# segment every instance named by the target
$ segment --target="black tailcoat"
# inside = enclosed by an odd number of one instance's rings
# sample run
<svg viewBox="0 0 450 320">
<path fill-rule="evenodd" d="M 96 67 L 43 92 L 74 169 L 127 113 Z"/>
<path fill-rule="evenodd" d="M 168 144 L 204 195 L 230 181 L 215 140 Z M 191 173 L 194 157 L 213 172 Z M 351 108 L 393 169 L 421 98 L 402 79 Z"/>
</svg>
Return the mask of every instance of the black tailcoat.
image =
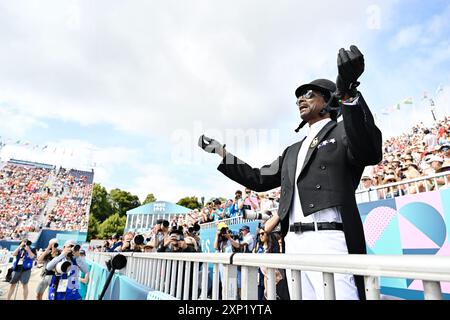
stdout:
<svg viewBox="0 0 450 320">
<path fill-rule="evenodd" d="M 342 217 L 347 248 L 350 254 L 366 254 L 366 248 L 363 227 L 355 199 L 355 191 L 358 185 L 365 166 L 378 164 L 382 158 L 382 136 L 363 97 L 359 94 L 358 102 L 354 105 L 342 105 L 343 121 L 339 122 L 331 121 L 324 126 L 310 145 L 300 174 L 295 182 L 298 154 L 303 140 L 288 147 L 272 164 L 257 168 L 253 168 L 233 155 L 228 153 L 223 162 L 219 165 L 218 170 L 236 182 L 258 192 L 266 191 L 281 186 L 281 193 L 278 212 L 281 222 L 281 229 L 284 237 L 288 231 L 289 225 L 289 216 L 294 189 L 294 183 L 297 183 L 298 191 L 301 196 L 301 205 L 305 216 L 327 208 L 339 207 Z M 357 275 L 355 278 L 360 298 L 365 299 L 363 278 Z M 320 143 L 326 140 L 330 142 L 324 145 Z"/>
</svg>

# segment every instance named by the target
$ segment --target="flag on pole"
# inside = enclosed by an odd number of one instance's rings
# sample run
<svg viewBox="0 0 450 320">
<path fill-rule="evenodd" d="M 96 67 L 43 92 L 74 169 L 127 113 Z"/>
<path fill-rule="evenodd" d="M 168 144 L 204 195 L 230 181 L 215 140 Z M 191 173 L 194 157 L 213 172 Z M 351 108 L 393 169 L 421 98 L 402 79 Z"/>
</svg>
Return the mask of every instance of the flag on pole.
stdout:
<svg viewBox="0 0 450 320">
<path fill-rule="evenodd" d="M 407 97 L 409 98 L 404 99 L 402 103 L 405 104 L 413 104 L 413 100 L 412 97 Z"/>
</svg>

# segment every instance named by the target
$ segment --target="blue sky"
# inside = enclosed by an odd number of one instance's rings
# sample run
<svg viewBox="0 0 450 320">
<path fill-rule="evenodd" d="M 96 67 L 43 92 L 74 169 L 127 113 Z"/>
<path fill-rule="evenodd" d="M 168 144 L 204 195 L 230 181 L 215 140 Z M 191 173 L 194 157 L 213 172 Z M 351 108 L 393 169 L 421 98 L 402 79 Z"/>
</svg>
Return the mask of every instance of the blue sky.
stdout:
<svg viewBox="0 0 450 320">
<path fill-rule="evenodd" d="M 324 77 L 334 80 L 336 76 L 336 56 L 339 48 L 357 44 L 365 56 L 366 70 L 361 79 L 361 90 L 374 113 L 385 137 L 402 132 L 418 121 L 432 122 L 430 109 L 421 99 L 424 90 L 435 100 L 438 116 L 448 115 L 450 102 L 450 4 L 446 1 L 345 1 L 345 7 L 335 1 L 315 1 L 309 4 L 293 0 L 258 0 L 217 2 L 205 1 L 135 1 L 131 4 L 116 0 L 104 1 L 0 1 L 0 65 L 0 137 L 11 142 L 1 152 L 2 160 L 12 157 L 80 168 L 94 168 L 96 180 L 108 189 L 119 188 L 135 193 L 142 199 L 151 191 L 159 200 L 176 201 L 184 196 L 231 196 L 240 186 L 224 177 L 216 169 L 220 158 L 202 152 L 196 145 L 198 135 L 206 133 L 227 144 L 229 150 L 256 167 L 271 162 L 290 144 L 301 138 L 306 132 L 294 133 L 299 117 L 295 104 L 294 91 L 300 84 Z M 414 105 L 401 105 L 401 109 L 386 116 L 381 112 L 409 97 L 413 97 Z M 16 140 L 28 141 L 30 146 L 13 145 Z M 30 145 L 50 146 L 43 151 Z M 445 89 L 436 95 L 439 84 Z"/>
</svg>

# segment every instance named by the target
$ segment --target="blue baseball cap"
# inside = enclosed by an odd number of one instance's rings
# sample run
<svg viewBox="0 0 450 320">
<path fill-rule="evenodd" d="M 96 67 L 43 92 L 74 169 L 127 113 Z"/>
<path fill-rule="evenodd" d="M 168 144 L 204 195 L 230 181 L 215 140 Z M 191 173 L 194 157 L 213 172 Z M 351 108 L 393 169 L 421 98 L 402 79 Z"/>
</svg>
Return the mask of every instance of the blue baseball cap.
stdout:
<svg viewBox="0 0 450 320">
<path fill-rule="evenodd" d="M 239 229 L 241 230 L 245 230 L 250 231 L 250 227 L 246 225 L 244 225 Z"/>
</svg>

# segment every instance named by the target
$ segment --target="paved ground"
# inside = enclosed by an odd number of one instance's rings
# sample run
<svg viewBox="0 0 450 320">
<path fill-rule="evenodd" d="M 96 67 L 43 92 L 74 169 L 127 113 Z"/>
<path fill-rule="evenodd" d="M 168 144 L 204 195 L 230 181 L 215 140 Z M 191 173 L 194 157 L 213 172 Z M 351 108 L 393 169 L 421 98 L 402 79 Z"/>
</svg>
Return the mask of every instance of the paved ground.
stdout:
<svg viewBox="0 0 450 320">
<path fill-rule="evenodd" d="M 37 286 L 41 279 L 40 275 L 42 270 L 41 268 L 33 267 L 32 272 L 28 286 L 28 300 L 36 300 L 36 290 Z M 8 291 L 10 287 L 10 284 L 4 281 L 0 281 L 0 300 L 6 300 Z M 23 293 L 22 286 L 19 282 L 16 288 L 16 293 L 12 295 L 11 300 L 23 300 Z M 43 299 L 47 301 L 48 289 L 44 294 Z"/>
</svg>

